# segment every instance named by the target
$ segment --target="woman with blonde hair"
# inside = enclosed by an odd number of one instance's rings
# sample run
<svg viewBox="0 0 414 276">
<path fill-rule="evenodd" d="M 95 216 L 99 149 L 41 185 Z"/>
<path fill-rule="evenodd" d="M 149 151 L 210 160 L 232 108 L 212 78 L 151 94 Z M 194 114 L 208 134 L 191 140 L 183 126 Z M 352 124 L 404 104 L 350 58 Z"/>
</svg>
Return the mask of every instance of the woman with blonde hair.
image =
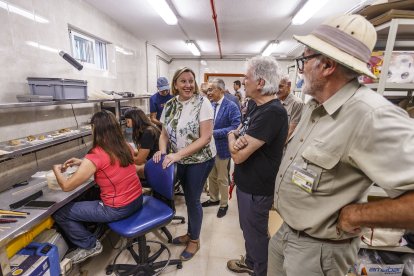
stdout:
<svg viewBox="0 0 414 276">
<path fill-rule="evenodd" d="M 211 104 L 206 97 L 201 97 L 195 78 L 195 73 L 190 68 L 184 67 L 176 71 L 171 82 L 171 88 L 172 94 L 176 96 L 166 103 L 160 119 L 163 125 L 159 145 L 160 151 L 155 154 L 153 158 L 155 162 L 160 162 L 162 154 L 166 154 L 162 164 L 164 168 L 177 162 L 177 179 L 179 179 L 183 187 L 188 216 L 188 229 L 186 234 L 175 238 L 172 243 L 186 246 L 180 257 L 183 261 L 191 259 L 200 248 L 200 236 L 203 214 L 200 199 L 204 184 L 214 164 L 214 160 L 216 153 L 214 141 L 212 137 L 213 131 L 213 120 L 214 116 Z M 172 153 L 167 154 L 167 147 L 169 143 Z"/>
</svg>

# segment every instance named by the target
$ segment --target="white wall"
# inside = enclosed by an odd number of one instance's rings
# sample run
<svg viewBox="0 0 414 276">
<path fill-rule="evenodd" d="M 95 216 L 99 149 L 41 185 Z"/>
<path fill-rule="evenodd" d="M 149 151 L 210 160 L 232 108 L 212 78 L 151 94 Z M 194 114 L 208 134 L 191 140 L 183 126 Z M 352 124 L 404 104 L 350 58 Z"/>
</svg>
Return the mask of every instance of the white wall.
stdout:
<svg viewBox="0 0 414 276">
<path fill-rule="evenodd" d="M 204 74 L 206 73 L 245 74 L 245 66 L 246 60 L 205 60 L 207 64 L 202 66 L 201 59 L 173 59 L 170 65 L 169 76 L 170 81 L 174 73 L 177 69 L 181 67 L 186 66 L 194 70 L 196 74 L 196 78 L 198 85 L 204 81 Z M 292 61 L 278 61 L 284 74 L 288 74 L 287 67 L 292 65 Z M 228 88 L 230 92 L 233 92 L 233 81 L 238 78 L 229 78 L 225 80 L 226 82 L 226 88 Z"/>
</svg>

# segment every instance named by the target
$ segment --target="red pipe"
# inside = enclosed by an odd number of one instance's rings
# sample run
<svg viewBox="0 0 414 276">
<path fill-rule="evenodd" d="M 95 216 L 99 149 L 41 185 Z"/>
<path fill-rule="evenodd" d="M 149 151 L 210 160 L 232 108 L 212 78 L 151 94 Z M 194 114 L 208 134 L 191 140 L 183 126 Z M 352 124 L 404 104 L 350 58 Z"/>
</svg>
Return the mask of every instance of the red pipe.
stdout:
<svg viewBox="0 0 414 276">
<path fill-rule="evenodd" d="M 212 17 L 214 21 L 215 27 L 216 35 L 219 51 L 220 59 L 222 59 L 222 55 L 221 44 L 219 32 L 217 20 L 217 16 L 215 8 L 214 0 L 210 0 L 212 11 Z"/>
</svg>

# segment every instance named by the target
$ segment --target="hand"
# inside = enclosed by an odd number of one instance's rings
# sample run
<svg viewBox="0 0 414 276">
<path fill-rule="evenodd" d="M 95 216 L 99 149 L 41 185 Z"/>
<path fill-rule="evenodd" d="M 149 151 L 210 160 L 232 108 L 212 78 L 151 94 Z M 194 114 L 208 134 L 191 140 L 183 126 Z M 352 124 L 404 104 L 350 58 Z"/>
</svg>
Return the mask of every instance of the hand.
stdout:
<svg viewBox="0 0 414 276">
<path fill-rule="evenodd" d="M 53 168 L 53 172 L 56 174 L 54 175 L 57 175 L 66 171 L 66 168 L 63 167 L 62 164 L 55 164 L 57 165 L 53 165 L 52 170 Z"/>
<path fill-rule="evenodd" d="M 66 168 L 74 166 L 80 166 L 80 165 L 82 162 L 82 160 L 77 158 L 72 158 L 64 162 L 63 167 L 66 171 Z"/>
<path fill-rule="evenodd" d="M 174 153 L 166 155 L 164 159 L 162 164 L 163 168 L 164 169 L 168 167 L 174 163 L 180 160 L 181 160 L 181 156 L 177 153 Z"/>
<path fill-rule="evenodd" d="M 342 231 L 353 234 L 359 234 L 361 231 L 361 226 L 358 224 L 353 220 L 353 216 L 357 216 L 357 211 L 359 207 L 359 204 L 351 204 L 344 207 L 340 210 L 340 212 L 337 225 L 337 230 Z"/>
<path fill-rule="evenodd" d="M 156 151 L 158 152 L 154 153 L 153 157 L 153 161 L 156 163 L 160 162 L 161 158 L 163 153 L 160 151 Z"/>
<path fill-rule="evenodd" d="M 244 148 L 248 145 L 248 141 L 247 140 L 244 136 L 240 136 L 235 142 L 233 146 L 233 148 L 237 151 L 238 151 Z"/>
</svg>

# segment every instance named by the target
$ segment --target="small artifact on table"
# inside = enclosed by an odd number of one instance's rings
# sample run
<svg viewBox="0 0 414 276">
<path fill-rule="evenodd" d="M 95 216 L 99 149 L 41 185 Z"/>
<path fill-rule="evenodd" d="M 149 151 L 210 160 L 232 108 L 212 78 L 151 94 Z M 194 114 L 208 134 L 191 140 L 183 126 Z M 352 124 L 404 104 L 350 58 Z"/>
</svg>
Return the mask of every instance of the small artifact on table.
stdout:
<svg viewBox="0 0 414 276">
<path fill-rule="evenodd" d="M 20 145 L 21 141 L 20 143 L 20 140 L 11 140 L 7 143 L 11 146 L 15 146 Z"/>
<path fill-rule="evenodd" d="M 36 137 L 32 135 L 28 135 L 30 136 L 27 136 L 27 141 L 31 142 L 32 141 L 36 140 Z"/>
<path fill-rule="evenodd" d="M 72 131 L 68 128 L 64 128 L 62 129 L 61 129 L 57 132 L 62 133 L 68 132 Z"/>
<path fill-rule="evenodd" d="M 37 139 L 40 140 L 44 140 L 46 138 L 45 135 L 40 135 L 40 137 L 39 135 Z"/>
</svg>

